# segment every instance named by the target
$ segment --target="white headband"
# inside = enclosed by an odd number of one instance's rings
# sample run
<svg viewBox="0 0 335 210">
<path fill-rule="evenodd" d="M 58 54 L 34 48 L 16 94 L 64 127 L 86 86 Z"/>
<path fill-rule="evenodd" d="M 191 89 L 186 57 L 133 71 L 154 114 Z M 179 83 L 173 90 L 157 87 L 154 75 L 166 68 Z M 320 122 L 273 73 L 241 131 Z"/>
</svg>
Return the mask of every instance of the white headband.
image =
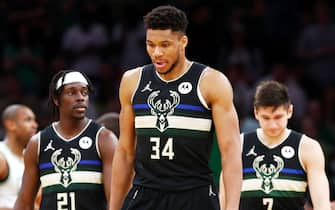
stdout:
<svg viewBox="0 0 335 210">
<path fill-rule="evenodd" d="M 88 81 L 87 80 L 81 73 L 76 71 L 77 72 L 70 72 L 65 74 L 64 79 L 62 79 L 64 77 L 59 78 L 56 84 L 56 90 L 57 90 L 64 85 L 67 84 L 78 82 L 83 83 L 86 85 L 88 85 Z M 63 82 L 61 81 L 63 80 Z"/>
</svg>

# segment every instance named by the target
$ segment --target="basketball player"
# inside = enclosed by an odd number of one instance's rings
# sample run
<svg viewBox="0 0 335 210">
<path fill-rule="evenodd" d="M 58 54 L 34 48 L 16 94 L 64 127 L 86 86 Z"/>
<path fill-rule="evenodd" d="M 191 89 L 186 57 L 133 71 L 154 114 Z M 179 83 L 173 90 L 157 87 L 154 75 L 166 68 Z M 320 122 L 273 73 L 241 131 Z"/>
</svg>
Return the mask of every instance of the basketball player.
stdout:
<svg viewBox="0 0 335 210">
<path fill-rule="evenodd" d="M 20 104 L 12 104 L 5 108 L 2 114 L 2 122 L 5 133 L 4 140 L 0 142 L 0 210 L 9 210 L 13 208 L 19 192 L 24 169 L 23 152 L 29 140 L 36 132 L 38 126 L 34 112 L 27 106 Z"/>
<path fill-rule="evenodd" d="M 252 132 L 241 134 L 242 142 L 243 178 L 240 206 L 240 210 L 304 210 L 304 205 L 306 188 L 308 185 L 314 210 L 330 210 L 329 193 L 328 181 L 325 172 L 325 162 L 324 155 L 319 143 L 315 140 L 303 134 L 287 128 L 288 121 L 291 117 L 293 113 L 293 106 L 290 101 L 287 88 L 282 84 L 275 81 L 266 81 L 259 84 L 254 95 L 254 113 L 255 117 L 259 122 L 260 128 Z"/>
<path fill-rule="evenodd" d="M 222 73 L 207 66 L 187 59 L 185 55 L 185 49 L 188 43 L 188 39 L 185 33 L 188 21 L 184 12 L 172 6 L 159 6 L 148 13 L 144 18 L 146 30 L 146 45 L 148 54 L 153 63 L 127 71 L 123 76 L 120 87 L 120 101 L 121 105 L 120 120 L 120 138 L 113 165 L 112 176 L 118 178 L 112 180 L 110 210 L 150 210 L 180 210 L 219 210 L 218 194 L 213 184 L 213 176 L 208 164 L 213 138 L 214 126 L 216 130 L 219 146 L 222 156 L 223 180 L 226 186 L 226 210 L 238 210 L 242 176 L 238 119 L 233 103 L 232 89 L 230 83 Z M 133 170 L 135 175 L 133 180 Z"/>
<path fill-rule="evenodd" d="M 92 90 L 92 85 L 89 79 L 82 73 L 75 71 L 61 71 L 54 75 L 49 87 L 49 98 L 55 109 L 58 119 L 33 137 L 29 143 L 24 157 L 25 165 L 22 187 L 15 205 L 15 210 L 32 210 L 35 196 L 40 185 L 42 190 L 42 194 L 40 210 L 58 210 L 62 209 L 73 210 L 77 209 L 84 210 L 98 210 L 107 209 L 110 189 L 112 161 L 115 147 L 117 142 L 116 137 L 112 132 L 95 123 L 90 119 L 86 117 L 89 101 L 89 95 Z"/>
</svg>

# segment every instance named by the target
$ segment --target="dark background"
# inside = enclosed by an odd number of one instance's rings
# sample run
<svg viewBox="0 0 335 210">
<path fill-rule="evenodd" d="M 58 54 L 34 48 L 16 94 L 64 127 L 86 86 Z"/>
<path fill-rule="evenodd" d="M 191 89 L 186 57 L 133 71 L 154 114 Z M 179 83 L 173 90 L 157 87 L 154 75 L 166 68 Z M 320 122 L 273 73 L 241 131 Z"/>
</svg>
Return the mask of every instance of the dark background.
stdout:
<svg viewBox="0 0 335 210">
<path fill-rule="evenodd" d="M 241 130 L 246 131 L 257 126 L 252 114 L 252 97 L 256 84 L 265 79 L 274 79 L 284 83 L 288 86 L 294 107 L 294 116 L 290 123 L 290 128 L 296 129 L 318 140 L 324 149 L 327 160 L 327 171 L 332 182 L 335 171 L 335 157 L 334 153 L 335 129 L 335 24 L 334 1 L 300 0 L 192 0 L 158 1 L 104 0 L 11 0 L 0 2 L 0 110 L 12 103 L 23 103 L 29 105 L 35 112 L 41 129 L 52 120 L 52 113 L 48 103 L 48 86 L 52 75 L 63 69 L 74 69 L 88 73 L 96 88 L 96 94 L 92 96 L 89 116 L 95 118 L 106 112 L 119 112 L 118 91 L 120 78 L 125 70 L 150 62 L 145 50 L 145 33 L 142 23 L 142 16 L 154 7 L 163 4 L 175 5 L 186 12 L 189 18 L 187 58 L 209 65 L 223 72 L 230 80 L 234 89 L 234 101 L 239 115 Z"/>
</svg>

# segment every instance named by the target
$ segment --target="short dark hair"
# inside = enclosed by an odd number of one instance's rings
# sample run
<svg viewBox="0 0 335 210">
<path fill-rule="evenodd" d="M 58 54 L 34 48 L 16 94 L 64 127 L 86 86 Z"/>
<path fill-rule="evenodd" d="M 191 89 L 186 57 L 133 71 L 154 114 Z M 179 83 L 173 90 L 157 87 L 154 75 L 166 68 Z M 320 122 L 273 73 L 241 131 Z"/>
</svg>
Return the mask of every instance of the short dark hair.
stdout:
<svg viewBox="0 0 335 210">
<path fill-rule="evenodd" d="M 273 80 L 269 80 L 271 81 L 264 81 L 259 84 L 256 89 L 256 91 L 254 97 L 254 106 L 255 108 L 262 107 L 272 107 L 276 108 L 283 105 L 288 108 L 288 107 L 291 103 L 288 93 L 288 88 L 283 84 Z"/>
<path fill-rule="evenodd" d="M 55 105 L 54 103 L 54 99 L 59 99 L 59 97 L 61 94 L 64 87 L 63 85 L 61 86 L 57 89 L 57 83 L 60 78 L 62 79 L 62 83 L 63 83 L 65 75 L 68 73 L 73 72 L 77 72 L 74 70 L 61 70 L 53 76 L 49 85 L 49 105 L 53 107 L 53 114 L 58 115 L 58 109 Z M 87 86 L 90 93 L 93 93 L 94 91 L 93 85 L 92 84 L 90 80 L 87 76 L 87 75 L 81 72 L 81 73 L 86 79 L 88 84 Z"/>
<path fill-rule="evenodd" d="M 181 32 L 184 34 L 186 33 L 188 22 L 186 15 L 183 11 L 173 6 L 167 5 L 163 5 L 165 6 L 160 6 L 153 9 L 148 13 L 144 16 L 144 24 L 146 29 L 162 30 L 166 30 L 170 29 L 174 32 Z"/>
<path fill-rule="evenodd" d="M 17 110 L 24 108 L 31 109 L 27 106 L 22 104 L 11 104 L 6 107 L 5 108 L 2 113 L 2 122 L 3 122 L 9 119 L 12 120 L 16 118 L 18 114 Z"/>
</svg>

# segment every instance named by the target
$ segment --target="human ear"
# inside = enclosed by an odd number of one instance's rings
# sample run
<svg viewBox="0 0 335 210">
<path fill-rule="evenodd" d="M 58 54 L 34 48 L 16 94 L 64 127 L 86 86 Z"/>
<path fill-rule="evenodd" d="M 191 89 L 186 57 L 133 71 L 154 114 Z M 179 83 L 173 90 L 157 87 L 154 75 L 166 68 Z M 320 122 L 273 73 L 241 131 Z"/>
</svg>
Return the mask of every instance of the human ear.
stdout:
<svg viewBox="0 0 335 210">
<path fill-rule="evenodd" d="M 287 111 L 288 113 L 288 119 L 290 119 L 292 117 L 293 113 L 293 106 L 294 105 L 290 104 Z"/>
<path fill-rule="evenodd" d="M 54 106 L 59 106 L 59 102 L 57 98 L 53 98 L 53 103 L 56 105 Z"/>
<path fill-rule="evenodd" d="M 181 41 L 184 48 L 186 48 L 186 47 L 188 43 L 188 37 L 185 35 L 184 35 L 181 37 Z"/>
<path fill-rule="evenodd" d="M 259 120 L 258 119 L 258 112 L 256 107 L 254 107 L 254 115 L 255 119 Z"/>
</svg>

